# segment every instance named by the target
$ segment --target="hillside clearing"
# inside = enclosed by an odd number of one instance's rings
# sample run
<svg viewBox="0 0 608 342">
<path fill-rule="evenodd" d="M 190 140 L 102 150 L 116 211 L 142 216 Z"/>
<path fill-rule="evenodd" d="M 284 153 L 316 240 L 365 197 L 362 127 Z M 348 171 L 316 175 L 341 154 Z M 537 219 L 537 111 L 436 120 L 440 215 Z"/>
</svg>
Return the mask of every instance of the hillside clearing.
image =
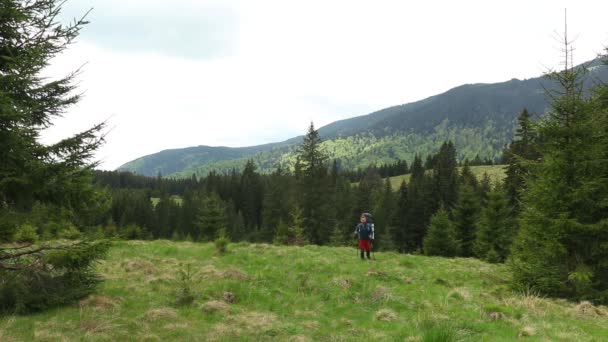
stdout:
<svg viewBox="0 0 608 342">
<path fill-rule="evenodd" d="M 117 242 L 107 259 L 97 267 L 105 279 L 96 294 L 71 305 L 28 316 L 11 316 L 0 319 L 0 341 L 50 340 L 158 340 L 179 339 L 216 341 L 260 340 L 317 341 L 400 340 L 419 341 L 442 335 L 449 340 L 513 340 L 524 338 L 532 340 L 599 341 L 608 337 L 608 309 L 587 303 L 570 303 L 563 300 L 540 298 L 532 293 L 516 294 L 508 289 L 509 276 L 505 265 L 493 265 L 472 259 L 449 259 L 378 252 L 374 261 L 360 261 L 353 248 L 307 247 L 280 247 L 271 245 L 242 243 L 229 245 L 229 254 L 217 257 L 212 244 L 162 241 Z M 185 293 L 180 270 L 191 275 L 189 290 L 193 297 L 192 305 L 176 306 L 175 301 Z"/>
<path fill-rule="evenodd" d="M 482 165 L 480 166 L 471 166 L 470 168 L 472 172 L 477 178 L 478 180 L 482 179 L 484 174 L 487 173 L 493 185 L 503 181 L 506 176 L 506 165 Z M 392 177 L 389 177 L 393 190 L 397 190 L 400 186 L 403 181 L 409 182 L 410 174 L 401 175 Z M 463 169 L 459 166 L 458 170 L 459 172 Z"/>
</svg>

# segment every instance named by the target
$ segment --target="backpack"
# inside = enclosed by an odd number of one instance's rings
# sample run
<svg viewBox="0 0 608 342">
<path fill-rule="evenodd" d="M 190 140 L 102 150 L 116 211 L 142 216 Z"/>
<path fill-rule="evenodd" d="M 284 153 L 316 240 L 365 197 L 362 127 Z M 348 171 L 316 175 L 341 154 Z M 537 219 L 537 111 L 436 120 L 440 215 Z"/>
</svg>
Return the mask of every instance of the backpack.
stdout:
<svg viewBox="0 0 608 342">
<path fill-rule="evenodd" d="M 371 214 L 369 213 L 364 213 L 360 216 L 365 216 L 366 218 L 367 227 L 368 227 L 372 230 L 365 233 L 367 233 L 367 237 L 370 237 L 373 241 L 375 237 L 375 231 L 374 227 L 373 218 Z M 361 234 L 358 235 L 361 236 Z"/>
</svg>

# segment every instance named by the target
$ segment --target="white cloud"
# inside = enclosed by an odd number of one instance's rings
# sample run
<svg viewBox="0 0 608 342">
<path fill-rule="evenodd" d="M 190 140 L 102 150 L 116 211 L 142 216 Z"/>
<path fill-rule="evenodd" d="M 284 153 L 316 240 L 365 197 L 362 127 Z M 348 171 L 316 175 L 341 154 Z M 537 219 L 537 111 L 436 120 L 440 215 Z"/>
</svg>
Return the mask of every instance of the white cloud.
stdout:
<svg viewBox="0 0 608 342">
<path fill-rule="evenodd" d="M 553 32 L 563 30 L 563 7 L 569 7 L 569 25 L 573 34 L 579 33 L 575 58 L 579 62 L 593 58 L 608 41 L 608 29 L 603 25 L 608 6 L 602 3 L 555 1 L 490 3 L 486 1 L 430 2 L 416 3 L 401 1 L 233 1 L 220 4 L 236 13 L 236 34 L 230 36 L 230 53 L 210 58 L 167 50 L 172 44 L 160 44 L 148 49 L 113 46 L 93 35 L 86 35 L 65 54 L 57 58 L 49 72 L 58 75 L 87 62 L 80 79 L 87 96 L 45 135 L 46 141 L 53 141 L 108 118 L 111 130 L 107 143 L 98 155 L 104 162 L 103 168 L 111 169 L 137 157 L 164 149 L 201 145 L 245 146 L 282 140 L 304 132 L 310 119 L 320 126 L 339 119 L 364 114 L 384 107 L 418 100 L 464 83 L 503 81 L 513 77 L 526 78 L 537 76 L 548 66 L 557 66 L 559 44 L 552 38 Z M 96 28 L 94 11 L 89 26 L 100 32 L 111 23 L 112 13 L 107 8 L 123 8 L 127 14 L 145 7 L 149 22 L 180 22 L 179 11 L 216 7 L 218 2 L 179 1 L 177 6 L 174 2 L 137 0 L 104 2 L 96 11 L 105 20 Z M 128 29 L 120 41 L 131 40 Z M 179 31 L 190 27 L 175 25 Z M 133 35 L 135 47 L 139 35 Z M 201 22 L 209 17 L 201 14 Z M 88 6 L 86 0 L 78 5 Z"/>
</svg>

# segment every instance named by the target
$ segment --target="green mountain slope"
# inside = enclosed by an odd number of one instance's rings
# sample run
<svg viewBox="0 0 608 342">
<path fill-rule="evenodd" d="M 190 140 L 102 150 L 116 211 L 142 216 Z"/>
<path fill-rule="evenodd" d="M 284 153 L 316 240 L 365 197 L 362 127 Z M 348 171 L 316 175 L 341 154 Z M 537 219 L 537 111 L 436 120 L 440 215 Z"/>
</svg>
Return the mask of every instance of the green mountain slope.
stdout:
<svg viewBox="0 0 608 342">
<path fill-rule="evenodd" d="M 515 293 L 508 289 L 509 273 L 504 265 L 489 264 L 473 259 L 449 259 L 380 252 L 370 261 L 359 261 L 354 248 L 309 246 L 291 247 L 241 243 L 228 245 L 228 254 L 217 256 L 213 245 L 159 240 L 119 242 L 110 251 L 108 259 L 97 266 L 104 280 L 97 293 L 77 303 L 32 315 L 0 317 L 0 341 L 63 340 L 135 341 L 154 340 L 247 341 L 511 341 L 523 339 L 538 341 L 602 341 L 608 334 L 608 309 L 587 303 L 575 303 L 538 297 L 533 293 Z M 191 305 L 175 305 L 177 298 L 185 298 L 192 295 Z"/>
<path fill-rule="evenodd" d="M 452 140 L 455 144 L 460 158 L 473 159 L 477 154 L 482 158 L 499 158 L 504 145 L 510 142 L 518 113 L 525 107 L 531 112 L 539 116 L 547 111 L 547 90 L 555 88 L 555 83 L 543 77 L 524 80 L 513 80 L 492 84 L 472 84 L 460 86 L 443 93 L 417 102 L 391 107 L 366 115 L 335 122 L 319 129 L 321 137 L 325 140 L 324 145 L 332 158 L 338 159 L 344 168 L 364 167 L 374 162 L 385 163 L 398 159 L 412 160 L 415 153 L 425 155 L 435 152 L 443 141 Z M 294 148 L 302 137 L 297 137 L 283 142 L 244 148 L 211 147 L 203 146 L 164 151 L 129 162 L 119 168 L 150 176 L 158 174 L 186 177 L 196 174 L 202 177 L 212 170 L 223 172 L 242 167 L 247 159 L 253 158 L 264 172 L 270 170 L 280 164 L 289 167 L 293 161 Z M 585 64 L 589 66 L 588 85 L 599 81 L 608 82 L 608 67 L 601 65 L 597 60 Z"/>
</svg>

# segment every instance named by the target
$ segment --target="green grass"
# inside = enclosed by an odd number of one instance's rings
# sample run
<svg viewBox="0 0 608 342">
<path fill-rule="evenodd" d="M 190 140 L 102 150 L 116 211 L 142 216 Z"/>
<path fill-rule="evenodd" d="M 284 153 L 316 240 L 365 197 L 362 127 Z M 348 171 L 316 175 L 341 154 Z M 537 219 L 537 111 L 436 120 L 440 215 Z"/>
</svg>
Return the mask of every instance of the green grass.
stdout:
<svg viewBox="0 0 608 342">
<path fill-rule="evenodd" d="M 502 181 L 506 177 L 505 173 L 506 165 L 484 165 L 480 166 L 472 166 L 470 167 L 473 174 L 480 180 L 483 178 L 484 173 L 487 173 L 492 183 L 495 184 Z M 391 177 L 390 178 L 391 185 L 394 190 L 398 190 L 401 184 L 405 179 L 406 184 L 409 181 L 411 174 L 407 174 L 403 175 Z M 459 172 L 462 168 L 458 168 Z"/>
<path fill-rule="evenodd" d="M 118 340 L 122 341 L 165 340 L 248 341 L 272 340 L 287 341 L 498 341 L 524 339 L 532 341 L 601 341 L 608 337 L 608 313 L 604 307 L 583 310 L 575 303 L 510 292 L 508 287 L 509 275 L 505 265 L 493 265 L 472 259 L 450 259 L 376 252 L 376 260 L 360 261 L 354 248 L 307 247 L 282 247 L 260 244 L 229 244 L 227 254 L 218 257 L 212 244 L 162 241 L 144 242 L 117 242 L 98 269 L 105 279 L 96 294 L 76 303 L 37 314 L 0 318 L 0 341 L 61 340 Z M 183 292 L 178 271 L 187 269 L 188 264 L 193 274 L 189 292 L 195 296 L 192 305 L 176 306 L 175 301 Z"/>
<path fill-rule="evenodd" d="M 181 196 L 177 195 L 171 195 L 170 198 L 175 204 L 182 205 L 183 201 L 183 199 Z M 151 197 L 150 199 L 152 203 L 153 207 L 157 207 L 155 206 L 160 202 L 160 198 L 158 197 Z"/>
</svg>

